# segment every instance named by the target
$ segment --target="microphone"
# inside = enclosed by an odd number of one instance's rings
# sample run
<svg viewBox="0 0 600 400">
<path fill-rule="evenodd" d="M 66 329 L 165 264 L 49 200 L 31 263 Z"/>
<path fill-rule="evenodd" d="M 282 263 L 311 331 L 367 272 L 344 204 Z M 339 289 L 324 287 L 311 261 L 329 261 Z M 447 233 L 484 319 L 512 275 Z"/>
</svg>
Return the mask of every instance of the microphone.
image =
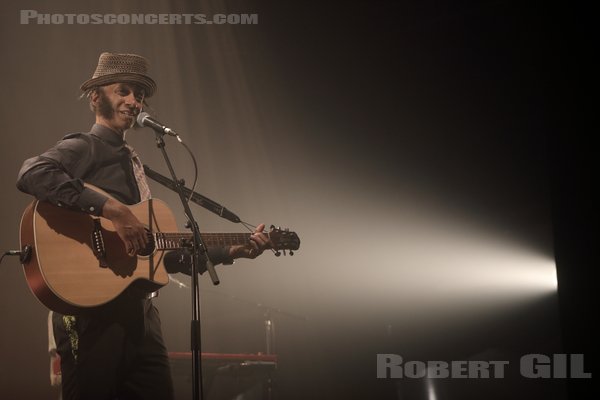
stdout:
<svg viewBox="0 0 600 400">
<path fill-rule="evenodd" d="M 137 117 L 137 124 L 141 127 L 146 126 L 151 128 L 158 132 L 179 138 L 178 134 L 174 131 L 152 117 L 146 112 L 140 112 Z"/>
</svg>

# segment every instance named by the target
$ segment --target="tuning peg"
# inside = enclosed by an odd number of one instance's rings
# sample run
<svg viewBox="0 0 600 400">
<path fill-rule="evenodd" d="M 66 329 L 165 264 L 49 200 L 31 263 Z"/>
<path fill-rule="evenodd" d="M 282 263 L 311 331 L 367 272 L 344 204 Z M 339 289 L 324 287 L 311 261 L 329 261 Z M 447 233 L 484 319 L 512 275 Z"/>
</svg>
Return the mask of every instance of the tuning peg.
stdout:
<svg viewBox="0 0 600 400">
<path fill-rule="evenodd" d="M 274 255 L 277 257 L 279 257 L 281 254 L 282 253 L 278 250 L 274 252 Z"/>
<path fill-rule="evenodd" d="M 293 256 L 294 255 L 294 251 L 290 250 L 289 252 L 290 256 Z"/>
</svg>

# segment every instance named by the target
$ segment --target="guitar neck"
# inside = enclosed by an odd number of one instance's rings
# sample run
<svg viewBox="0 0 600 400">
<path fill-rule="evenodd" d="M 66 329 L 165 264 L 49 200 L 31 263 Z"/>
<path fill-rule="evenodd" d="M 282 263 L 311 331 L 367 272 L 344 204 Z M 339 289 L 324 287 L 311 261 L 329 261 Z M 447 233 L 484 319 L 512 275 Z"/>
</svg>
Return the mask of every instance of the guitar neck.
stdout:
<svg viewBox="0 0 600 400">
<path fill-rule="evenodd" d="M 249 242 L 251 234 L 249 233 L 202 233 L 201 235 L 202 239 L 207 247 L 220 247 L 238 245 L 244 245 Z M 192 233 L 177 233 L 155 232 L 151 235 L 153 235 L 156 247 L 159 250 L 173 250 L 181 248 L 192 240 Z"/>
</svg>

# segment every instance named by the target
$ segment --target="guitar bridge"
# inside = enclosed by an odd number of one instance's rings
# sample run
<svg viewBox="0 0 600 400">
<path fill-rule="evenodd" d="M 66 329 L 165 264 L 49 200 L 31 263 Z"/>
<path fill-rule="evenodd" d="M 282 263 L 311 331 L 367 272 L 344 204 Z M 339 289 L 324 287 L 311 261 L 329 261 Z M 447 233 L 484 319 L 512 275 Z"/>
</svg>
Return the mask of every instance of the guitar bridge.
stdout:
<svg viewBox="0 0 600 400">
<path fill-rule="evenodd" d="M 102 233 L 102 229 L 101 222 L 99 218 L 94 218 L 94 229 L 91 234 L 91 241 L 93 253 L 98 260 L 101 268 L 107 268 L 108 264 L 106 260 L 106 251 Z"/>
</svg>

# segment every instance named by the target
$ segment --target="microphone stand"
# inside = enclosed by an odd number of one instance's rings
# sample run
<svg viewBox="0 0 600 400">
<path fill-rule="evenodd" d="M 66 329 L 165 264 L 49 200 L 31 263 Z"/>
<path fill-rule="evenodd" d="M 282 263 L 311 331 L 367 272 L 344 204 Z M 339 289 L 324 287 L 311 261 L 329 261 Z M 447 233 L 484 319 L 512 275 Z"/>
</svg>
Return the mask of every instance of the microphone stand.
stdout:
<svg viewBox="0 0 600 400">
<path fill-rule="evenodd" d="M 192 291 L 191 351 L 192 355 L 192 394 L 194 400 L 204 399 L 203 390 L 202 376 L 201 353 L 200 355 L 201 343 L 200 308 L 199 283 L 198 276 L 200 255 L 204 256 L 206 260 L 206 268 L 214 285 L 218 285 L 220 282 L 213 264 L 208 256 L 206 247 L 203 243 L 198 225 L 194 219 L 191 210 L 184 194 L 183 187 L 178 180 L 165 148 L 165 143 L 163 137 L 165 133 L 155 129 L 156 141 L 157 146 L 161 151 L 171 175 L 173 181 L 175 185 L 191 230 L 193 234 L 193 242 L 191 245 L 193 258 L 191 275 Z"/>
</svg>

